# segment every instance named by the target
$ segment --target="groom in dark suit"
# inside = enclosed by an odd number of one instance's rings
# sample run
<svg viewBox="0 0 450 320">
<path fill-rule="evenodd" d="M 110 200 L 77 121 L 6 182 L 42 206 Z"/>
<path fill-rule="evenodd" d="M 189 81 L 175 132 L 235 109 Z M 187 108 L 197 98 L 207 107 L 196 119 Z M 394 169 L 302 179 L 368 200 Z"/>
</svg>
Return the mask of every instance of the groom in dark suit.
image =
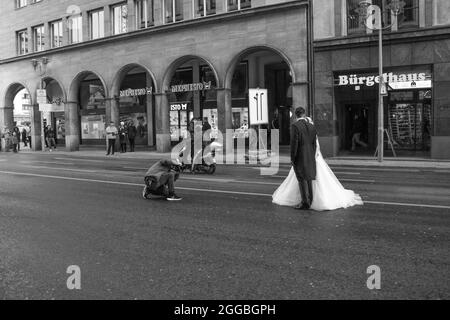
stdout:
<svg viewBox="0 0 450 320">
<path fill-rule="evenodd" d="M 291 125 L 291 163 L 295 172 L 296 176 L 298 180 L 302 199 L 302 204 L 296 207 L 298 209 L 306 210 L 310 208 L 313 199 L 312 180 L 315 180 L 316 176 L 316 164 L 315 155 L 317 146 L 316 144 L 317 132 L 315 127 L 306 118 L 306 113 L 304 107 L 298 107 L 295 111 L 295 115 L 298 119 Z"/>
</svg>

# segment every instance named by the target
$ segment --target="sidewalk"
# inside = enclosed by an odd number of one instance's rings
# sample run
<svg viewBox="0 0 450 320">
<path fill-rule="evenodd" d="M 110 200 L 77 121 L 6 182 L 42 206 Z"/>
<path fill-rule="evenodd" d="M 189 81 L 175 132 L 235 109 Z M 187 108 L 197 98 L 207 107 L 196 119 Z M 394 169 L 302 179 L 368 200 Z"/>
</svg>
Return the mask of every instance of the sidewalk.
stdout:
<svg viewBox="0 0 450 320">
<path fill-rule="evenodd" d="M 425 158 L 397 157 L 385 157 L 383 162 L 378 162 L 374 157 L 364 156 L 342 156 L 336 157 L 326 158 L 326 162 L 330 165 L 335 166 L 373 167 L 400 168 L 417 168 L 440 169 L 450 169 L 450 160 L 440 160 Z M 51 153 L 55 155 L 60 154 L 76 157 L 94 157 L 108 159 L 114 158 L 117 159 L 143 159 L 153 160 L 170 157 L 172 153 L 159 153 L 151 150 L 122 153 L 116 152 L 114 156 L 106 156 L 104 150 L 96 148 L 88 147 L 75 152 L 68 152 L 64 150 L 58 150 Z M 279 161 L 280 165 L 286 165 L 290 164 L 290 155 L 283 151 L 279 157 Z M 20 153 L 35 154 L 51 154 L 47 151 L 45 152 L 41 151 L 35 152 L 29 150 L 25 150 Z"/>
</svg>

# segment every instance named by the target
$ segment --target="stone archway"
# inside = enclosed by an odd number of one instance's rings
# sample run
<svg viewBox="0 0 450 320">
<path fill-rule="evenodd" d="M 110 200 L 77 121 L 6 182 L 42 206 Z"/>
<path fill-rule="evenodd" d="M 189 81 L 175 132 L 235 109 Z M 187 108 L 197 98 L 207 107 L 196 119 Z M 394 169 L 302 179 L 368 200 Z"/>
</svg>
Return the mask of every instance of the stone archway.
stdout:
<svg viewBox="0 0 450 320">
<path fill-rule="evenodd" d="M 183 139 L 184 133 L 187 129 L 187 125 L 191 117 L 202 117 L 207 113 L 212 122 L 212 128 L 217 120 L 217 101 L 217 97 L 214 91 L 221 86 L 220 78 L 216 69 L 212 63 L 204 57 L 197 55 L 187 55 L 178 58 L 172 62 L 166 70 L 163 76 L 161 86 L 161 91 L 155 95 L 157 108 L 156 118 L 157 120 L 156 134 L 158 151 L 162 152 L 166 152 L 170 150 L 172 144 L 176 144 L 179 139 Z M 186 106 L 186 110 L 173 110 L 173 114 L 177 112 L 178 124 L 170 124 L 170 112 L 169 104 L 177 102 L 177 99 L 185 99 L 181 105 Z M 182 77 L 181 73 L 186 73 Z M 205 97 L 209 96 L 209 100 Z"/>
<path fill-rule="evenodd" d="M 155 122 L 154 94 L 158 89 L 154 74 L 148 68 L 141 64 L 137 63 L 131 63 L 124 66 L 118 71 L 113 79 L 111 90 L 111 108 L 112 118 L 131 121 L 137 128 L 138 135 L 134 141 L 137 145 L 142 144 L 146 141 L 145 145 L 150 146 L 155 146 L 155 136 L 154 132 Z M 138 128 L 146 128 L 144 132 Z"/>
<path fill-rule="evenodd" d="M 88 144 L 104 144 L 104 135 L 105 123 L 109 122 L 110 107 L 111 107 L 108 90 L 108 87 L 102 77 L 96 71 L 82 71 L 75 76 L 70 85 L 68 93 L 68 98 L 65 105 L 66 135 L 65 134 L 66 146 L 67 151 L 77 151 L 81 142 Z M 110 119 L 114 121 L 118 123 L 118 119 Z M 87 112 L 89 108 L 90 112 Z"/>
<path fill-rule="evenodd" d="M 290 127 L 292 119 L 292 113 L 294 106 L 306 105 L 308 98 L 308 88 L 307 83 L 297 83 L 298 75 L 289 57 L 282 51 L 276 48 L 264 45 L 249 47 L 236 54 L 231 60 L 227 67 L 224 82 L 223 115 L 222 130 L 230 128 L 234 130 L 251 127 L 249 116 L 248 88 L 264 88 L 268 90 L 268 118 L 267 129 L 279 129 L 279 143 L 288 145 L 290 141 Z"/>
<path fill-rule="evenodd" d="M 11 130 L 15 125 L 15 102 L 17 103 L 17 98 L 19 98 L 21 106 L 20 107 L 20 114 L 16 116 L 22 118 L 28 118 L 25 122 L 29 123 L 32 131 L 33 138 L 38 137 L 35 144 L 39 149 L 40 145 L 40 118 L 33 116 L 36 114 L 35 109 L 33 106 L 34 100 L 28 87 L 23 82 L 14 82 L 6 88 L 3 99 L 3 106 L 0 110 L 0 133 L 3 134 L 7 129 Z M 25 95 L 20 99 L 17 95 L 22 92 Z M 34 146 L 33 150 L 37 150 Z M 24 106 L 26 104 L 26 109 Z M 35 121 L 37 125 L 34 124 Z M 20 121 L 24 119 L 20 119 Z"/>
</svg>

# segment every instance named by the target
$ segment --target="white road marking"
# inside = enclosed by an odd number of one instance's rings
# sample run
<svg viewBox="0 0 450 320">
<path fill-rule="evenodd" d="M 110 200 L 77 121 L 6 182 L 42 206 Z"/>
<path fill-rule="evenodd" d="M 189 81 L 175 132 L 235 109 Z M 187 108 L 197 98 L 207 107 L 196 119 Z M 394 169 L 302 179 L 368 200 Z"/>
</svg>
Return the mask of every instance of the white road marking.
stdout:
<svg viewBox="0 0 450 320">
<path fill-rule="evenodd" d="M 79 172 L 83 172 L 94 173 L 98 171 L 99 170 L 91 170 L 75 169 L 63 168 L 57 167 L 39 166 L 29 166 L 29 168 L 46 169 L 57 170 L 70 171 Z"/>
<path fill-rule="evenodd" d="M 53 158 L 56 160 L 73 160 L 78 161 L 95 162 L 99 162 L 103 163 L 106 161 L 104 160 L 94 160 L 90 159 L 76 158 Z"/>
<path fill-rule="evenodd" d="M 353 182 L 357 182 L 372 183 L 376 182 L 375 180 L 371 180 L 355 179 L 351 179 L 339 178 L 339 181 Z M 274 175 L 270 177 L 282 178 L 286 178 L 286 176 L 276 175 Z"/>
<path fill-rule="evenodd" d="M 113 181 L 101 180 L 67 177 L 37 174 L 17 172 L 0 171 L 0 174 L 14 175 L 47 178 L 63 180 L 79 181 L 84 182 L 92 182 L 117 185 L 138 186 L 142 188 L 143 184 Z M 180 190 L 195 191 L 216 193 L 229 194 L 245 195 L 267 197 L 272 197 L 272 194 L 255 193 L 236 191 L 221 190 L 211 189 L 191 188 L 185 187 L 176 187 Z M 409 203 L 393 202 L 373 201 L 369 201 L 363 200 L 365 204 L 386 205 L 400 206 L 409 207 L 420 207 L 442 209 L 450 209 L 450 206 L 437 205 L 427 204 L 419 204 Z"/>
</svg>

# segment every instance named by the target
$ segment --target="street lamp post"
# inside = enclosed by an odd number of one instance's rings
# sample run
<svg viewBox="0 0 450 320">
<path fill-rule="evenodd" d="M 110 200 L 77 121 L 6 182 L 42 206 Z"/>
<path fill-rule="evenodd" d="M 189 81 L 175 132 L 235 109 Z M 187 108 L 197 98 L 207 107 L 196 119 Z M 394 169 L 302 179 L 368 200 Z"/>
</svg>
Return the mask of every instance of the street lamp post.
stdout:
<svg viewBox="0 0 450 320">
<path fill-rule="evenodd" d="M 382 39 L 383 30 L 390 28 L 393 23 L 383 26 L 382 19 L 382 10 L 379 6 L 375 5 L 368 1 L 360 1 L 358 12 L 363 23 L 366 27 L 372 30 L 378 30 L 379 39 L 378 43 L 379 49 L 379 71 L 378 114 L 378 128 L 377 151 L 377 161 L 383 162 L 384 144 L 384 113 L 383 96 L 386 92 L 386 87 L 385 80 L 383 76 L 383 62 Z M 404 12 L 405 3 L 403 0 L 392 0 L 385 8 L 395 16 L 399 15 Z"/>
</svg>

